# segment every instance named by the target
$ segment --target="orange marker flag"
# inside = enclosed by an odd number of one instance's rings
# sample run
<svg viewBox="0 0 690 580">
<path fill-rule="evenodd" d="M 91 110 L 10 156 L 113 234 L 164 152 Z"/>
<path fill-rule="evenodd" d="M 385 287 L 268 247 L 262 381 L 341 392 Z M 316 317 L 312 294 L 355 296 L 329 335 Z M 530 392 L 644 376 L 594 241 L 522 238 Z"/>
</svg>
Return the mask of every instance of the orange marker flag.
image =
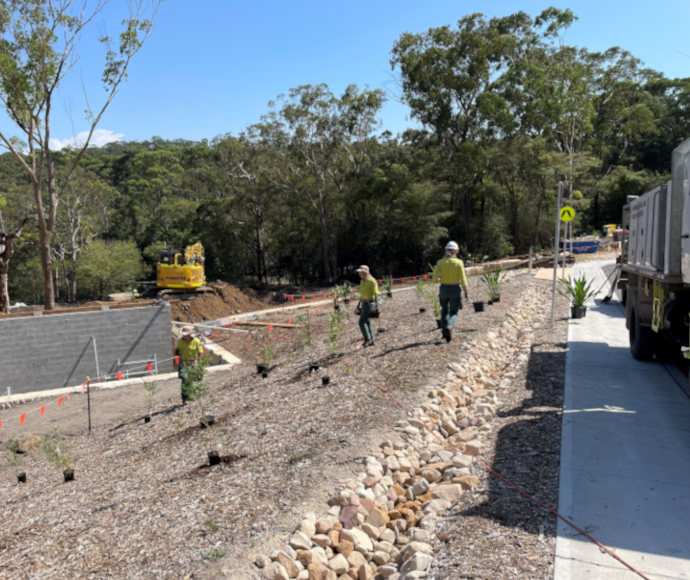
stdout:
<svg viewBox="0 0 690 580">
<path fill-rule="evenodd" d="M 291 324 L 291 318 L 288 318 L 287 321 L 288 324 Z"/>
<path fill-rule="evenodd" d="M 63 397 L 59 397 L 58 402 L 58 407 L 62 407 L 61 406 L 63 400 Z"/>
<path fill-rule="evenodd" d="M 405 277 L 401 278 L 401 282 L 404 283 L 405 282 L 405 278 L 403 278 Z"/>
<path fill-rule="evenodd" d="M 46 407 L 44 404 L 40 409 L 40 414 L 43 418 L 45 413 Z"/>
<path fill-rule="evenodd" d="M 116 374 L 116 376 L 117 380 L 121 380 L 123 375 L 122 371 L 118 371 Z"/>
<path fill-rule="evenodd" d="M 26 417 L 26 413 L 23 413 L 20 417 L 20 426 L 23 428 Z"/>
<path fill-rule="evenodd" d="M 70 399 L 71 393 L 68 393 L 66 397 L 68 402 Z"/>
<path fill-rule="evenodd" d="M 267 328 L 267 331 L 270 333 L 271 332 L 273 327 L 271 327 L 273 326 L 269 324 Z"/>
<path fill-rule="evenodd" d="M 179 355 L 174 357 L 174 362 L 175 364 L 179 364 L 180 360 L 180 359 Z"/>
<path fill-rule="evenodd" d="M 0 431 L 2 427 L 2 421 L 0 421 Z"/>
<path fill-rule="evenodd" d="M 152 363 L 148 363 L 146 367 L 146 370 L 149 372 L 151 372 L 153 367 L 153 365 Z"/>
</svg>

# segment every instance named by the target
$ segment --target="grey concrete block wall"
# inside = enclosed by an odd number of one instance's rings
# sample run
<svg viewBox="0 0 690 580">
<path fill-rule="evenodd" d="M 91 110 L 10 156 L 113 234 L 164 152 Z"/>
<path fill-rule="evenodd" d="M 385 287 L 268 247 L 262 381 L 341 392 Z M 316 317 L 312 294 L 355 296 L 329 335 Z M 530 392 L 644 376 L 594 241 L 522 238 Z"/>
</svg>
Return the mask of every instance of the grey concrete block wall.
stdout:
<svg viewBox="0 0 690 580">
<path fill-rule="evenodd" d="M 13 394 L 81 385 L 87 376 L 94 382 L 97 376 L 96 352 L 101 376 L 114 375 L 118 370 L 117 359 L 126 364 L 120 369 L 145 372 L 146 362 L 156 359 L 159 373 L 173 371 L 173 348 L 170 305 L 164 302 L 160 305 L 130 308 L 0 319 L 0 396 L 5 395 L 9 385 Z M 144 361 L 139 364 L 131 364 L 133 361 Z"/>
</svg>

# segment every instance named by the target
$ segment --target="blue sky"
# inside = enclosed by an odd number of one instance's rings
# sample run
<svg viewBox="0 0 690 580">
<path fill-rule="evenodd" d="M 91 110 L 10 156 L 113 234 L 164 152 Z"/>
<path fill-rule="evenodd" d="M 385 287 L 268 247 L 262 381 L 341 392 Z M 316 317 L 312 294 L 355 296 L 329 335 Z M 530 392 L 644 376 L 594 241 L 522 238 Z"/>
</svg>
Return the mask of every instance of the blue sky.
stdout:
<svg viewBox="0 0 690 580">
<path fill-rule="evenodd" d="M 422 32 L 432 27 L 455 23 L 466 13 L 481 12 L 488 16 L 505 15 L 521 9 L 534 16 L 549 5 L 571 8 L 579 18 L 566 34 L 565 42 L 597 51 L 617 45 L 631 52 L 647 65 L 671 77 L 690 77 L 690 46 L 686 46 L 690 9 L 689 0 L 619 0 L 577 1 L 566 5 L 553 2 L 490 0 L 351 0 L 345 4 L 324 0 L 263 0 L 166 0 L 159 9 L 155 31 L 130 68 L 129 77 L 100 124 L 99 142 L 115 139 L 144 140 L 154 136 L 195 140 L 208 139 L 227 133 L 238 134 L 268 111 L 267 102 L 299 85 L 325 83 L 337 95 L 349 84 L 385 90 L 390 99 L 381 112 L 382 128 L 397 133 L 411 125 L 406 108 L 395 100 L 400 94 L 396 73 L 389 68 L 391 47 L 403 32 Z M 111 0 L 111 5 L 95 23 L 94 34 L 83 36 L 79 51 L 81 58 L 54 101 L 53 136 L 64 141 L 86 129 L 80 85 L 85 84 L 91 101 L 97 102 L 101 64 L 95 33 L 114 32 L 113 24 L 121 20 L 124 0 Z M 7 131 L 9 125 L 0 117 L 0 129 Z"/>
</svg>

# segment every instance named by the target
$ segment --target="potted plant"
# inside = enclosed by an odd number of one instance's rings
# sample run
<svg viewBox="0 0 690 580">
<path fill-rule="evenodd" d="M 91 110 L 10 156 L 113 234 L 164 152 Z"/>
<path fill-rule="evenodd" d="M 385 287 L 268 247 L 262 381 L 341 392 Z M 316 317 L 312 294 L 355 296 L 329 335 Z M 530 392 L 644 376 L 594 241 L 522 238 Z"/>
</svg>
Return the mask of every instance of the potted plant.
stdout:
<svg viewBox="0 0 690 580">
<path fill-rule="evenodd" d="M 49 461 L 62 470 L 64 482 L 74 481 L 74 470 L 72 461 L 67 442 L 56 426 L 51 431 L 43 436 L 43 441 L 41 446 L 41 450 Z"/>
<path fill-rule="evenodd" d="M 8 455 L 7 459 L 7 463 L 9 466 L 19 468 L 23 454 L 19 449 L 19 445 L 16 439 L 9 439 L 6 445 L 6 450 Z M 17 479 L 18 483 L 26 483 L 26 472 L 17 472 Z"/>
<path fill-rule="evenodd" d="M 442 327 L 441 319 L 441 315 L 442 311 L 438 296 L 434 288 L 427 285 L 425 293 L 427 298 L 430 302 L 432 307 L 437 324 L 438 329 Z"/>
<path fill-rule="evenodd" d="M 275 350 L 275 345 L 271 340 L 268 332 L 260 335 L 262 342 L 262 344 L 259 350 L 259 354 L 261 361 L 257 366 L 257 370 L 261 373 L 263 378 L 267 378 L 274 356 Z"/>
<path fill-rule="evenodd" d="M 157 384 L 154 382 L 144 381 L 143 385 L 146 392 L 146 396 L 147 412 L 144 418 L 144 422 L 146 423 L 150 422 L 151 418 L 151 414 L 153 403 L 153 398 L 158 391 Z"/>
<path fill-rule="evenodd" d="M 307 309 L 306 315 L 301 315 L 298 320 L 304 330 L 301 339 L 302 346 L 306 348 L 309 353 L 310 358 L 309 367 L 309 373 L 319 369 L 319 362 L 315 358 L 313 343 L 310 326 L 310 320 L 309 309 Z"/>
<path fill-rule="evenodd" d="M 418 299 L 422 301 L 426 298 L 427 294 L 427 283 L 422 277 L 417 283 L 415 287 L 415 293 Z M 419 313 L 424 313 L 427 309 L 423 306 L 419 306 Z"/>
<path fill-rule="evenodd" d="M 495 303 L 500 301 L 502 287 L 506 273 L 500 268 L 496 270 L 492 270 L 488 268 L 485 268 L 481 275 L 481 279 L 485 284 L 487 288 L 489 296 L 489 304 Z"/>
<path fill-rule="evenodd" d="M 392 276 L 388 275 L 390 276 L 383 278 L 382 283 L 383 289 L 385 290 L 387 298 L 392 298 L 392 288 L 393 280 Z"/>
<path fill-rule="evenodd" d="M 346 282 L 339 286 L 336 286 L 338 293 L 346 306 L 350 301 L 350 297 L 352 290 L 351 286 Z"/>
<path fill-rule="evenodd" d="M 587 303 L 594 299 L 598 291 L 592 288 L 593 280 L 588 281 L 584 276 L 581 276 L 573 279 L 562 278 L 558 280 L 561 285 L 561 293 L 568 297 L 571 305 L 571 317 L 575 319 L 579 318 L 583 318 L 586 314 Z"/>
<path fill-rule="evenodd" d="M 324 342 L 331 357 L 335 357 L 342 352 L 339 342 L 340 335 L 344 329 L 344 326 L 342 318 L 342 314 L 339 310 L 329 314 L 329 324 L 327 337 Z"/>
<path fill-rule="evenodd" d="M 200 425 L 202 429 L 209 427 L 215 423 L 215 418 L 211 415 L 209 415 L 208 410 L 211 403 L 208 399 L 208 392 L 210 385 L 204 381 L 204 377 L 206 370 L 211 360 L 210 356 L 205 356 L 192 365 L 188 365 L 182 368 L 183 379 L 188 385 L 189 399 L 196 402 L 200 413 Z"/>
</svg>

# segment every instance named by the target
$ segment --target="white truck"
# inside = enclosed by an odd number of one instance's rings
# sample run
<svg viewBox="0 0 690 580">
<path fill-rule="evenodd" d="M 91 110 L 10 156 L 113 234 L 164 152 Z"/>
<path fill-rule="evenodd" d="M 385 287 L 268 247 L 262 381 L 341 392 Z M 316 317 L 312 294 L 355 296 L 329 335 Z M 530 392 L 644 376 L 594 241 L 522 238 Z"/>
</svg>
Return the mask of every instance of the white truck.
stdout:
<svg viewBox="0 0 690 580">
<path fill-rule="evenodd" d="M 682 349 L 689 346 L 690 338 L 690 138 L 673 150 L 671 180 L 638 197 L 630 197 L 623 210 L 623 231 L 626 232 L 620 259 L 621 278 L 619 284 L 626 309 L 626 323 L 629 333 L 631 354 L 638 360 L 649 360 L 655 356 L 661 360 L 672 360 L 679 357 Z"/>
</svg>

